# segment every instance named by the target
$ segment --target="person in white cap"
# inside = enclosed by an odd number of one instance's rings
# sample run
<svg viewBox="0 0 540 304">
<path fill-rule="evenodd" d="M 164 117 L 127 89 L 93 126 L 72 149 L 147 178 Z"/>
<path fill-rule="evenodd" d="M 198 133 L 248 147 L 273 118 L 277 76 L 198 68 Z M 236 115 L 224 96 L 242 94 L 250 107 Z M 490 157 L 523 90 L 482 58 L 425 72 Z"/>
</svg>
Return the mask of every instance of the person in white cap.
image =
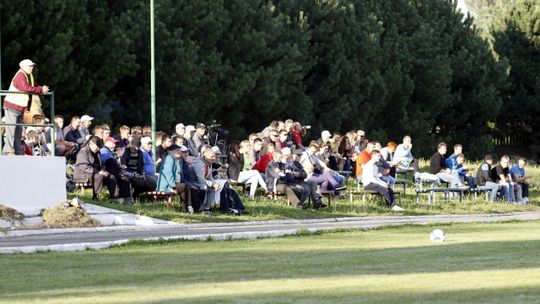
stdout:
<svg viewBox="0 0 540 304">
<path fill-rule="evenodd" d="M 193 140 L 193 137 L 195 133 L 196 128 L 192 125 L 188 125 L 187 127 L 186 125 L 184 137 L 187 141 L 187 146 L 189 150 L 190 155 L 196 157 L 200 156 L 199 155 L 199 151 Z"/>
<path fill-rule="evenodd" d="M 20 69 L 17 71 L 10 84 L 9 91 L 22 92 L 26 92 L 32 94 L 39 94 L 49 92 L 49 87 L 45 85 L 43 86 L 37 86 L 32 73 L 35 63 L 28 59 L 20 61 L 19 65 Z M 22 123 L 22 116 L 28 105 L 30 98 L 28 94 L 8 94 L 4 100 L 4 107 L 6 119 L 5 124 L 15 124 Z M 3 152 L 7 155 L 23 155 L 24 153 L 21 143 L 22 131 L 22 126 L 6 126 L 6 140 Z"/>
<path fill-rule="evenodd" d="M 79 129 L 80 138 L 83 138 L 85 142 L 87 140 L 91 137 L 91 134 L 89 128 L 92 123 L 92 120 L 95 118 L 85 114 L 81 118 L 81 126 Z"/>
<path fill-rule="evenodd" d="M 186 134 L 186 126 L 182 123 L 178 123 L 175 127 L 175 134 L 172 135 L 171 138 L 173 142 L 173 144 L 175 144 L 179 146 L 183 145 L 187 147 L 188 144 L 187 139 L 184 138 L 185 132 Z"/>
</svg>

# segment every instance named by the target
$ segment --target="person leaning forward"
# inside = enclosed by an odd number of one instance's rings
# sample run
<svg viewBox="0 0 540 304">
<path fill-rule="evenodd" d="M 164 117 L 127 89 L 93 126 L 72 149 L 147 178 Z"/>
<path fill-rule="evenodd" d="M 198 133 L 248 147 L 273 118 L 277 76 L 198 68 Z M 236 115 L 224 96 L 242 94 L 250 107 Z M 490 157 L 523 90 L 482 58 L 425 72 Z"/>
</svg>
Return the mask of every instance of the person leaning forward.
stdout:
<svg viewBox="0 0 540 304">
<path fill-rule="evenodd" d="M 30 100 L 30 94 L 39 94 L 49 92 L 49 87 L 45 85 L 43 86 L 37 86 L 32 73 L 35 63 L 28 59 L 20 61 L 19 65 L 20 69 L 17 71 L 10 84 L 9 91 L 24 92 L 31 93 L 29 94 L 9 94 L 4 98 L 5 122 L 7 124 L 17 124 L 22 123 L 22 116 L 27 107 Z M 22 126 L 6 126 L 6 141 L 2 152 L 7 155 L 24 155 L 21 143 L 22 131 Z"/>
</svg>

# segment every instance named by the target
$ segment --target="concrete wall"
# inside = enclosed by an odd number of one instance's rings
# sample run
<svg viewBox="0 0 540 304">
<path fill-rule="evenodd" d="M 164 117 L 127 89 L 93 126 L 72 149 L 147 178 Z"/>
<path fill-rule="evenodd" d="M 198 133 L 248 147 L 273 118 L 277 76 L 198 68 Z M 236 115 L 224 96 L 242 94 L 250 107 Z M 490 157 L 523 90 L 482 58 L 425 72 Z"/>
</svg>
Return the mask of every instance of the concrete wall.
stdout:
<svg viewBox="0 0 540 304">
<path fill-rule="evenodd" d="M 66 176 L 66 162 L 64 157 L 0 156 L 0 204 L 8 206 L 17 210 L 26 215 L 30 215 L 39 213 L 41 209 L 46 208 L 53 205 L 59 201 L 66 199 L 65 174 Z"/>
</svg>

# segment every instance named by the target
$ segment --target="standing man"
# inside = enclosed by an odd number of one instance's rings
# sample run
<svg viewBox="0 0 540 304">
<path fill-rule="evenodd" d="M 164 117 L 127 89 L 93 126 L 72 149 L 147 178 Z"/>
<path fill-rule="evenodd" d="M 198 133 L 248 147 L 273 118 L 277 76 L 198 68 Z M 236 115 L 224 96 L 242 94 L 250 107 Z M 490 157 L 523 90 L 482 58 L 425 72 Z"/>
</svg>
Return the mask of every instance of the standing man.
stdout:
<svg viewBox="0 0 540 304">
<path fill-rule="evenodd" d="M 10 94 L 5 97 L 4 102 L 5 118 L 6 116 L 5 124 L 17 124 L 22 122 L 22 116 L 29 103 L 31 94 L 49 93 L 49 87 L 45 85 L 43 86 L 36 86 L 32 73 L 35 63 L 28 59 L 24 59 L 19 64 L 20 69 L 16 73 L 11 82 L 9 89 L 11 91 L 24 92 L 31 93 L 29 94 Z M 22 155 L 24 154 L 21 143 L 22 131 L 22 126 L 6 126 L 6 140 L 3 152 L 7 155 Z"/>
</svg>

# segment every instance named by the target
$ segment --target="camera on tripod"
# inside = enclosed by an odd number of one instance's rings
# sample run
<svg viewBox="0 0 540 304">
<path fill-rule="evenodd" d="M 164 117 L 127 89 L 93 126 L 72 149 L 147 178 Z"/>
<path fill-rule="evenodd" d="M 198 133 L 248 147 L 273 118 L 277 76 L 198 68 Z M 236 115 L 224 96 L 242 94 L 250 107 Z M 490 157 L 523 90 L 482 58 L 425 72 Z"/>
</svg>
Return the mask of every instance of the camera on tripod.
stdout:
<svg viewBox="0 0 540 304">
<path fill-rule="evenodd" d="M 220 135 L 221 136 L 225 136 L 229 134 L 229 131 L 224 129 L 221 124 L 218 124 L 214 121 L 212 124 L 208 125 L 207 129 L 207 133 L 210 135 L 211 133 L 212 135 L 216 133 Z"/>
</svg>

